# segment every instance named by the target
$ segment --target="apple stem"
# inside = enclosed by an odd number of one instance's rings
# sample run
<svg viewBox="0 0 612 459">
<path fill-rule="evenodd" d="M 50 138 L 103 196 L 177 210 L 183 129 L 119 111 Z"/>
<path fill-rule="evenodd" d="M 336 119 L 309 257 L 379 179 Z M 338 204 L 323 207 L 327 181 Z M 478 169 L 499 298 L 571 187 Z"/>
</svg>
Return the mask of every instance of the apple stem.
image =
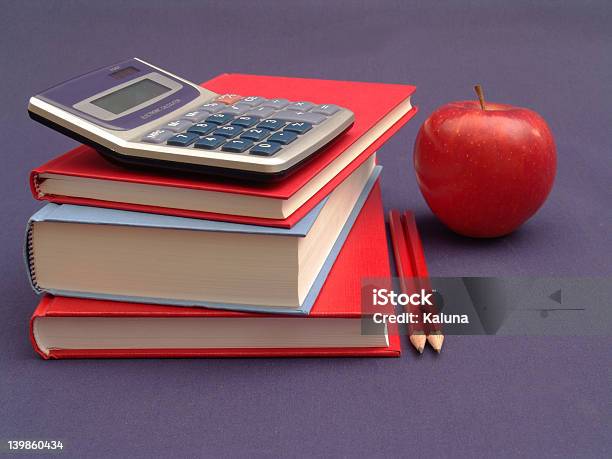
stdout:
<svg viewBox="0 0 612 459">
<path fill-rule="evenodd" d="M 476 93 L 478 97 L 482 110 L 486 110 L 485 102 L 484 97 L 484 92 L 480 84 L 476 84 L 474 87 Z"/>
</svg>

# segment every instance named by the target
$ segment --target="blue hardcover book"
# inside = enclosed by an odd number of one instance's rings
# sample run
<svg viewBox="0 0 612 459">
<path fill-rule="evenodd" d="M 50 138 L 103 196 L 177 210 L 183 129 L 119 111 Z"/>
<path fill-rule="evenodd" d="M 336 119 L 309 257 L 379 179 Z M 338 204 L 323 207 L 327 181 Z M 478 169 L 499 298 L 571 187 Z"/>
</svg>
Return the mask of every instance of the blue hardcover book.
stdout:
<svg viewBox="0 0 612 459">
<path fill-rule="evenodd" d="M 184 306 L 197 306 L 244 311 L 291 314 L 308 314 L 350 230 L 378 177 L 382 168 L 366 161 L 327 197 L 290 229 L 257 226 L 82 206 L 49 204 L 33 215 L 28 223 L 25 254 L 31 284 L 35 291 L 65 296 Z"/>
</svg>

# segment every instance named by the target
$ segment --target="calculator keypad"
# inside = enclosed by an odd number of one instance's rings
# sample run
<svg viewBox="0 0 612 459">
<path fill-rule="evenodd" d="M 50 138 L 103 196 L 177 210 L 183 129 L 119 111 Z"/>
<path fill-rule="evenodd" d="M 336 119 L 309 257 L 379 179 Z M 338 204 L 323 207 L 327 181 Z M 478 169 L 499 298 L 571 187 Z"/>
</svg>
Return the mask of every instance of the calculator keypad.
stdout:
<svg viewBox="0 0 612 459">
<path fill-rule="evenodd" d="M 309 131 L 312 127 L 312 125 L 308 123 L 302 122 L 293 122 L 286 125 L 284 130 L 287 131 L 295 132 L 299 134 L 303 134 Z"/>
<path fill-rule="evenodd" d="M 244 104 L 236 103 L 236 104 L 229 106 L 228 106 L 224 109 L 220 111 L 220 113 L 225 114 L 229 114 L 234 116 L 238 116 L 243 114 L 250 110 L 252 108 L 249 106 Z"/>
<path fill-rule="evenodd" d="M 232 138 L 236 136 L 244 130 L 238 126 L 230 125 L 225 125 L 227 126 L 222 126 L 213 131 L 212 135 L 216 136 L 220 136 L 228 138 Z"/>
<path fill-rule="evenodd" d="M 144 142 L 156 144 L 164 143 L 176 134 L 172 131 L 164 129 L 158 129 L 151 132 L 146 135 L 142 140 Z"/>
<path fill-rule="evenodd" d="M 251 116 L 255 116 L 261 118 L 266 118 L 272 115 L 275 111 L 273 108 L 269 107 L 258 107 L 256 108 L 251 110 L 247 112 L 247 115 Z"/>
<path fill-rule="evenodd" d="M 253 116 L 240 116 L 235 119 L 231 124 L 233 125 L 240 126 L 245 128 L 249 128 L 257 124 L 260 120 L 261 119 Z"/>
<path fill-rule="evenodd" d="M 270 143 L 262 142 L 253 147 L 250 152 L 255 155 L 264 156 L 271 156 L 277 152 L 281 149 L 281 145 L 276 143 Z"/>
<path fill-rule="evenodd" d="M 200 149 L 249 154 L 268 157 L 274 155 L 299 138 L 305 135 L 339 111 L 340 107 L 330 104 L 319 105 L 306 101 L 292 102 L 286 99 L 268 99 L 258 96 L 243 97 L 235 94 L 223 94 L 215 100 L 187 113 L 151 132 L 141 139 L 142 142 Z"/>
<path fill-rule="evenodd" d="M 199 135 L 195 133 L 185 132 L 187 133 L 183 133 L 177 134 L 169 139 L 167 142 L 168 145 L 185 147 L 196 141 L 199 137 Z"/>
<path fill-rule="evenodd" d="M 314 113 L 320 113 L 325 115 L 330 116 L 334 114 L 340 110 L 340 109 L 341 108 L 336 105 L 329 104 L 325 104 L 314 108 L 312 111 Z"/>
<path fill-rule="evenodd" d="M 218 127 L 218 125 L 211 123 L 198 123 L 194 125 L 187 129 L 187 132 L 192 132 L 202 136 L 208 135 Z"/>
<path fill-rule="evenodd" d="M 269 142 L 276 142 L 282 145 L 286 145 L 296 140 L 298 136 L 296 133 L 288 131 L 281 132 L 277 132 L 271 135 L 267 140 Z"/>
<path fill-rule="evenodd" d="M 312 124 L 318 124 L 322 122 L 327 118 L 325 115 L 316 113 L 287 110 L 286 110 L 275 113 L 275 118 L 281 120 L 285 121 L 298 122 L 303 121 Z"/>
<path fill-rule="evenodd" d="M 195 142 L 194 147 L 197 148 L 205 149 L 209 150 L 213 150 L 219 147 L 227 141 L 224 137 L 216 136 L 207 136 L 199 139 Z"/>
<path fill-rule="evenodd" d="M 224 94 L 217 97 L 216 102 L 222 103 L 224 104 L 231 105 L 237 102 L 243 98 L 242 96 L 235 94 Z"/>
<path fill-rule="evenodd" d="M 263 97 L 255 96 L 250 96 L 244 98 L 240 100 L 240 103 L 243 103 L 251 107 L 255 107 L 262 104 L 263 103 L 265 99 Z"/>
<path fill-rule="evenodd" d="M 227 106 L 226 105 L 219 102 L 209 102 L 199 107 L 199 110 L 205 111 L 211 113 L 215 113 L 225 108 Z"/>
<path fill-rule="evenodd" d="M 315 108 L 315 104 L 309 102 L 305 102 L 303 101 L 301 102 L 296 102 L 289 104 L 286 108 L 287 110 L 302 111 L 306 111 L 311 110 L 314 106 Z"/>
<path fill-rule="evenodd" d="M 266 107 L 270 107 L 278 110 L 279 109 L 285 108 L 290 102 L 286 99 L 270 99 L 270 100 L 263 101 L 262 106 Z"/>
<path fill-rule="evenodd" d="M 270 135 L 271 131 L 266 129 L 258 128 L 252 128 L 254 129 L 249 129 L 245 131 L 241 136 L 242 139 L 247 139 L 255 141 L 261 141 Z"/>
<path fill-rule="evenodd" d="M 195 110 L 197 111 L 192 111 L 187 113 L 182 116 L 182 119 L 190 121 L 193 123 L 197 123 L 203 120 L 209 116 L 210 116 L 210 113 L 206 111 L 202 110 Z"/>
<path fill-rule="evenodd" d="M 168 123 L 161 127 L 164 129 L 169 130 L 175 132 L 179 132 L 183 131 L 192 126 L 193 123 L 187 120 L 178 119 L 180 120 L 175 120 Z"/>
<path fill-rule="evenodd" d="M 224 113 L 217 113 L 209 116 L 205 121 L 208 123 L 212 123 L 220 125 L 224 124 L 235 118 L 230 114 Z"/>
<path fill-rule="evenodd" d="M 243 139 L 233 139 L 226 143 L 222 146 L 222 150 L 225 151 L 233 152 L 237 153 L 241 153 L 245 151 L 253 146 L 253 142 L 249 140 Z"/>
<path fill-rule="evenodd" d="M 273 131 L 277 130 L 285 126 L 285 122 L 278 119 L 273 119 L 272 118 L 261 121 L 257 127 Z"/>
</svg>

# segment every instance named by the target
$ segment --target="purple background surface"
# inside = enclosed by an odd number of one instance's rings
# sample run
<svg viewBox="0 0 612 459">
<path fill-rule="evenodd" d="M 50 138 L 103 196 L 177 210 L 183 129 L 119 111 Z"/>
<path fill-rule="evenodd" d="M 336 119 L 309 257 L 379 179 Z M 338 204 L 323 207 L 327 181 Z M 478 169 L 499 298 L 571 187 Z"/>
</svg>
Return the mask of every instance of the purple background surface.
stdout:
<svg viewBox="0 0 612 459">
<path fill-rule="evenodd" d="M 401 455 L 610 457 L 610 384 L 611 338 L 449 337 L 441 357 L 428 352 L 421 359 L 408 352 L 400 359 L 336 359 L 41 361 L 33 352 L 27 339 L 27 322 L 37 300 L 27 283 L 20 254 L 26 219 L 41 205 L 29 197 L 27 171 L 75 145 L 72 141 L 27 119 L 27 98 L 50 85 L 89 69 L 137 55 L 194 81 L 204 81 L 224 71 L 416 84 L 420 115 L 380 150 L 385 206 L 415 209 L 433 275 L 611 275 L 611 229 L 612 23 L 610 2 L 557 3 L 505 2 L 438 2 L 434 5 L 364 1 L 269 2 L 236 0 L 205 6 L 197 2 L 13 2 L 4 4 L 0 18 L 2 97 L 0 141 L 3 148 L 0 187 L 2 197 L 0 363 L 0 439 L 61 439 L 66 457 L 237 456 L 396 456 Z M 435 107 L 452 100 L 473 98 L 472 84 L 483 83 L 488 100 L 526 106 L 544 115 L 556 137 L 559 160 L 557 180 L 549 200 L 533 220 L 513 236 L 493 241 L 472 241 L 453 236 L 433 219 L 417 189 L 411 164 L 412 145 L 419 125 Z"/>
</svg>

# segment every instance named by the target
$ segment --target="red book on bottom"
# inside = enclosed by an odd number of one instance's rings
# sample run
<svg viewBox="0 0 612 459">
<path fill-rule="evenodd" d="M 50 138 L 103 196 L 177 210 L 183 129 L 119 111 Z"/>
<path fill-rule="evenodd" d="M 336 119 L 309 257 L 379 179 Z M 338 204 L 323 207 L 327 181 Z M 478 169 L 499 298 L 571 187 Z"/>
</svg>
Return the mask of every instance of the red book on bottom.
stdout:
<svg viewBox="0 0 612 459">
<path fill-rule="evenodd" d="M 230 319 L 272 319 L 314 321 L 322 319 L 351 319 L 360 324 L 362 279 L 371 278 L 390 278 L 390 270 L 383 210 L 380 189 L 378 183 L 372 191 L 352 229 L 308 317 L 245 313 L 190 307 L 176 307 L 49 296 L 44 296 L 31 318 L 30 327 L 30 337 L 36 352 L 46 359 L 76 358 L 209 357 L 262 357 L 297 356 L 400 356 L 400 342 L 396 326 L 389 323 L 386 344 L 373 347 L 299 347 L 258 347 L 256 342 L 243 347 L 179 347 L 165 348 L 129 346 L 118 348 L 116 344 L 106 348 L 97 342 L 92 349 L 92 342 L 79 348 L 74 344 L 67 348 L 55 348 L 45 343 L 41 333 L 45 320 L 55 318 L 90 318 L 84 325 L 99 318 L 111 318 L 122 321 L 150 318 L 164 319 L 169 318 L 196 320 L 225 318 Z M 89 337 L 79 336 L 73 343 L 81 343 Z M 120 337 L 124 342 L 135 337 Z"/>
</svg>

